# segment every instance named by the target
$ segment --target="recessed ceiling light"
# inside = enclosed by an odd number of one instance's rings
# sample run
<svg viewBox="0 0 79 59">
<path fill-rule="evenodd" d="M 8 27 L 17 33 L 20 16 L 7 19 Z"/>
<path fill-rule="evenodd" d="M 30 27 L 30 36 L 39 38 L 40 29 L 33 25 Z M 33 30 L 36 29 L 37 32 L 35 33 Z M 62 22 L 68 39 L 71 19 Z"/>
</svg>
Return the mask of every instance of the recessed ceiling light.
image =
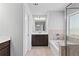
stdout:
<svg viewBox="0 0 79 59">
<path fill-rule="evenodd" d="M 37 6 L 39 4 L 37 3 L 32 4 Z"/>
</svg>

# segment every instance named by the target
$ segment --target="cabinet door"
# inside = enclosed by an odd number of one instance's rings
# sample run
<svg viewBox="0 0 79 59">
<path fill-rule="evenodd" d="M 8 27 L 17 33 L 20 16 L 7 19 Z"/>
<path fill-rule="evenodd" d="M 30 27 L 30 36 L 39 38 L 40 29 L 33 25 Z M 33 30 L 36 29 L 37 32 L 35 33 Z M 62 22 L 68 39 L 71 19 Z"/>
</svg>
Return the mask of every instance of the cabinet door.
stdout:
<svg viewBox="0 0 79 59">
<path fill-rule="evenodd" d="M 10 56 L 10 41 L 6 41 L 8 42 L 1 43 L 0 46 L 0 56 Z"/>
<path fill-rule="evenodd" d="M 32 35 L 32 46 L 48 46 L 48 35 Z"/>
<path fill-rule="evenodd" d="M 5 47 L 4 49 L 0 50 L 0 56 L 10 56 L 10 52 L 9 47 Z"/>
</svg>

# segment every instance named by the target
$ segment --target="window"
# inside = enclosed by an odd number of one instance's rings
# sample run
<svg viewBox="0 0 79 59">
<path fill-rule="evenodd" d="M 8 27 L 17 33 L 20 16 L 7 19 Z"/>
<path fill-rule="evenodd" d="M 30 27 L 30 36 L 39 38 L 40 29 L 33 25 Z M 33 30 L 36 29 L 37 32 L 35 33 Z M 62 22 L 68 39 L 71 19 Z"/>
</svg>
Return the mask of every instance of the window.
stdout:
<svg viewBox="0 0 79 59">
<path fill-rule="evenodd" d="M 79 12 L 76 13 L 71 15 L 70 16 L 70 20 L 69 18 L 70 23 L 69 28 L 69 34 L 72 36 L 79 36 L 79 32 L 78 34 L 79 30 Z"/>
<path fill-rule="evenodd" d="M 46 31 L 46 16 L 34 16 L 33 19 L 34 17 L 35 29 L 36 33 L 37 31 L 40 32 Z"/>
</svg>

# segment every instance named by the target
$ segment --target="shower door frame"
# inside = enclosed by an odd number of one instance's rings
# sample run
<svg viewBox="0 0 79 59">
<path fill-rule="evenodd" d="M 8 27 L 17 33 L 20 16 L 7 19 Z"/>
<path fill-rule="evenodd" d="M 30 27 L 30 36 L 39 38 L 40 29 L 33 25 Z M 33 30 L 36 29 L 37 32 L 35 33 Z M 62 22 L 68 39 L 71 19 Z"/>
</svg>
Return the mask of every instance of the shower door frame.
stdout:
<svg viewBox="0 0 79 59">
<path fill-rule="evenodd" d="M 65 56 L 68 56 L 68 52 L 67 54 L 68 49 L 67 40 L 68 40 L 67 33 L 67 29 L 68 29 L 69 32 L 69 29 L 68 28 L 70 26 L 70 25 L 68 25 L 69 26 L 68 27 L 67 27 L 67 24 L 69 24 L 70 24 L 69 20 L 67 14 L 67 9 L 79 9 L 79 8 L 67 8 L 73 4 L 74 3 L 69 3 L 69 5 L 65 7 L 66 11 L 66 15 L 64 16 L 66 16 L 66 20 L 64 21 L 66 21 L 65 26 Z"/>
</svg>

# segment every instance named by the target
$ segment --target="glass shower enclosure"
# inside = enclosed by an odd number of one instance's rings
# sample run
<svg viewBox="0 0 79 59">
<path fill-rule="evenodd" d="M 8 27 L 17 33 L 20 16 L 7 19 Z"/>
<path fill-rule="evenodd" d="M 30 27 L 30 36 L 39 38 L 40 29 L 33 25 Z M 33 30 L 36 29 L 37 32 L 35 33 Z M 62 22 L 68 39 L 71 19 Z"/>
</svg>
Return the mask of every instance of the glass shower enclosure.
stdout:
<svg viewBox="0 0 79 59">
<path fill-rule="evenodd" d="M 66 8 L 66 38 L 65 42 L 66 44 L 65 51 L 65 55 L 68 56 L 79 56 L 79 3 L 70 3 Z"/>
</svg>

